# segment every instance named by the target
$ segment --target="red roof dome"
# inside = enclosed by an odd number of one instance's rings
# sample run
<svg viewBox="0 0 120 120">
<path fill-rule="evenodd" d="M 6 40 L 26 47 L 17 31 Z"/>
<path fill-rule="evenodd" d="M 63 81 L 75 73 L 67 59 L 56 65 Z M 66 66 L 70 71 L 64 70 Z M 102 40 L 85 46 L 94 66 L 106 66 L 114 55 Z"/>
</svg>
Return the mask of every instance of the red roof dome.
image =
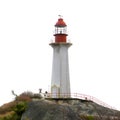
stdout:
<svg viewBox="0 0 120 120">
<path fill-rule="evenodd" d="M 58 27 L 63 27 L 67 26 L 65 22 L 64 22 L 62 18 L 59 18 L 56 24 L 54 25 Z"/>
</svg>

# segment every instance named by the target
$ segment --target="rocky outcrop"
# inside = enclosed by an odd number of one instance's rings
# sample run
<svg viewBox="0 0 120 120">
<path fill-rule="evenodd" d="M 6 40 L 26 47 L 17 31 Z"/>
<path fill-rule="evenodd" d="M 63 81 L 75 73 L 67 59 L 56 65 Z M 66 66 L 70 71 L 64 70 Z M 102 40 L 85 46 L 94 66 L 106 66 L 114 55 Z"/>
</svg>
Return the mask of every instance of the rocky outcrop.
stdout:
<svg viewBox="0 0 120 120">
<path fill-rule="evenodd" d="M 42 99 L 40 100 L 34 100 L 30 102 L 29 102 L 27 110 L 23 113 L 21 120 L 88 120 L 86 119 L 82 119 L 84 115 L 85 116 L 94 116 L 103 117 L 105 118 L 109 116 L 109 117 L 116 118 L 117 115 L 120 114 L 119 111 L 118 111 L 103 107 L 91 101 L 76 99 Z"/>
</svg>

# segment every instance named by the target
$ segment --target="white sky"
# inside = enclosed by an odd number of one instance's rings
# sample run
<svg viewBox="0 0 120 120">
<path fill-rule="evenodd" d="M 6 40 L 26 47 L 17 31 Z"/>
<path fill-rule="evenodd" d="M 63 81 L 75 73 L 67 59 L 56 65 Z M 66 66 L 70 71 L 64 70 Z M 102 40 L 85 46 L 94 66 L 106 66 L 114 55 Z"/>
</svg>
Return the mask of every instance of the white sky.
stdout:
<svg viewBox="0 0 120 120">
<path fill-rule="evenodd" d="M 52 65 L 52 49 L 49 45 L 49 43 L 53 38 L 54 25 L 57 21 L 59 14 L 63 15 L 64 20 L 68 26 L 68 31 L 69 35 L 68 38 L 73 44 L 69 50 L 70 76 L 72 93 L 80 93 L 87 94 L 93 96 L 114 107 L 120 110 L 120 95 L 119 93 L 120 89 L 119 85 L 120 77 L 120 0 L 0 0 L 0 105 L 7 102 L 11 101 L 15 97 L 11 94 L 11 90 L 13 90 L 18 94 L 28 90 L 29 91 L 38 92 L 38 88 L 42 88 L 44 92 L 45 90 L 49 90 L 50 86 L 51 79 Z"/>
</svg>

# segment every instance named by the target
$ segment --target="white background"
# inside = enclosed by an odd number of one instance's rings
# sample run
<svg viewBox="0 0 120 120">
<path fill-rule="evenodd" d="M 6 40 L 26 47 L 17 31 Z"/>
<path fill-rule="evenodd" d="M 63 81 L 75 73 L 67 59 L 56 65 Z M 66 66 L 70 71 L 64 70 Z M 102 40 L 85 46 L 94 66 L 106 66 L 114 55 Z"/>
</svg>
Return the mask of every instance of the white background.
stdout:
<svg viewBox="0 0 120 120">
<path fill-rule="evenodd" d="M 49 45 L 50 41 L 54 39 L 53 34 L 54 29 L 54 25 L 57 21 L 59 14 L 63 15 L 63 18 L 67 25 L 69 34 L 68 38 L 73 44 L 69 50 L 70 75 L 71 83 L 71 87 L 72 93 L 80 93 L 87 94 L 93 96 L 114 107 L 120 110 L 120 83 L 119 85 L 120 77 L 120 0 L 1 0 L 0 3 L 0 105 L 15 99 L 13 95 L 12 96 L 11 90 L 14 90 L 17 95 L 25 91 L 29 91 L 38 92 L 38 88 L 42 88 L 44 93 L 45 90 L 49 91 L 50 87 L 52 67 L 52 49 Z"/>
</svg>

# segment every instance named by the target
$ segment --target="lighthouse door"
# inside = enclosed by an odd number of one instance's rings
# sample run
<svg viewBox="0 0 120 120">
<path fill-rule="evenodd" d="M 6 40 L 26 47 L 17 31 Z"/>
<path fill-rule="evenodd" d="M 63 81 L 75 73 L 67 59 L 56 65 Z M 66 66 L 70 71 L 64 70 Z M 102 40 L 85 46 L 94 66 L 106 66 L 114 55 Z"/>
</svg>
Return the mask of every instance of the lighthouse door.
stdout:
<svg viewBox="0 0 120 120">
<path fill-rule="evenodd" d="M 52 98 L 58 98 L 60 96 L 59 93 L 59 88 L 57 86 L 53 86 L 52 89 Z"/>
</svg>

